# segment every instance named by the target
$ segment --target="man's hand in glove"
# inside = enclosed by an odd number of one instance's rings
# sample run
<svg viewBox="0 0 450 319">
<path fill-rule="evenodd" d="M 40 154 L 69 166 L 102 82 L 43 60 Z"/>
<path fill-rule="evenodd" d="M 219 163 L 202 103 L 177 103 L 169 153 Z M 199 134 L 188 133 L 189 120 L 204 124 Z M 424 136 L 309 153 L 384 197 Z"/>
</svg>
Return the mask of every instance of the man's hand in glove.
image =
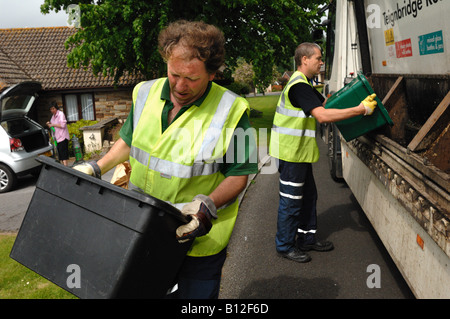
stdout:
<svg viewBox="0 0 450 319">
<path fill-rule="evenodd" d="M 184 216 L 189 216 L 192 218 L 190 222 L 177 228 L 176 233 L 177 240 L 181 243 L 183 243 L 201 236 L 205 235 L 209 232 L 212 227 L 211 218 L 217 219 L 217 211 L 215 206 L 212 200 L 208 196 L 204 195 L 197 195 L 192 202 L 187 204 L 182 207 L 181 212 Z"/>
<path fill-rule="evenodd" d="M 365 108 L 366 112 L 365 112 L 364 116 L 372 114 L 377 104 L 378 103 L 374 100 L 376 96 L 376 94 L 375 93 L 368 96 L 361 102 Z"/>
<path fill-rule="evenodd" d="M 88 161 L 90 162 L 86 162 L 75 166 L 72 168 L 88 175 L 95 176 L 93 177 L 101 178 L 101 170 L 95 161 Z"/>
</svg>

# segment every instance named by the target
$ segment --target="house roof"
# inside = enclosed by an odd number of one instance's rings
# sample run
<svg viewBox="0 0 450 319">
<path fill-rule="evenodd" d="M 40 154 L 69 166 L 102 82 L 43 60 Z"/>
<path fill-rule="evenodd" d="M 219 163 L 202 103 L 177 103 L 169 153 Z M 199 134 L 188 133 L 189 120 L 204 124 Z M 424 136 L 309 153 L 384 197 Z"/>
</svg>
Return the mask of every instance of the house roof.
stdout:
<svg viewBox="0 0 450 319">
<path fill-rule="evenodd" d="M 96 76 L 89 70 L 68 68 L 67 63 L 67 55 L 69 51 L 65 49 L 64 44 L 67 38 L 76 32 L 76 28 L 66 27 L 44 27 L 40 28 L 32 28 L 0 29 L 0 91 L 5 87 L 27 80 L 40 81 L 44 90 L 75 89 L 113 87 L 113 77 Z M 143 76 L 136 76 L 125 74 L 119 81 L 118 86 L 132 86 L 141 81 L 144 80 Z"/>
<path fill-rule="evenodd" d="M 285 71 L 282 76 L 283 77 L 288 78 L 286 79 L 291 79 L 289 78 L 293 75 L 294 71 Z"/>
<path fill-rule="evenodd" d="M 18 65 L 14 63 L 4 51 L 0 48 L 0 92 L 4 88 L 19 83 L 23 81 L 27 81 L 32 80 Z"/>
</svg>

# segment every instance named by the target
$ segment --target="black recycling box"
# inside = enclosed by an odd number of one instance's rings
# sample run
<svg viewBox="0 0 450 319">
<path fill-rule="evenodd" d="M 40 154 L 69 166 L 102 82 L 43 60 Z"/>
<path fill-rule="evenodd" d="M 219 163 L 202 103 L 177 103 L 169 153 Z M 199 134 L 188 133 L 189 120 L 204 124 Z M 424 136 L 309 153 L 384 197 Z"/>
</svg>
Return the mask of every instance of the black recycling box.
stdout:
<svg viewBox="0 0 450 319">
<path fill-rule="evenodd" d="M 177 227 L 187 222 L 179 210 L 164 202 L 145 194 L 124 189 L 57 163 L 52 159 L 42 156 L 37 159 L 44 164 L 37 183 L 36 188 L 12 249 L 10 257 L 69 292 L 81 298 L 163 298 L 176 281 L 176 276 L 191 243 L 179 244 L 175 237 L 175 231 Z"/>
</svg>

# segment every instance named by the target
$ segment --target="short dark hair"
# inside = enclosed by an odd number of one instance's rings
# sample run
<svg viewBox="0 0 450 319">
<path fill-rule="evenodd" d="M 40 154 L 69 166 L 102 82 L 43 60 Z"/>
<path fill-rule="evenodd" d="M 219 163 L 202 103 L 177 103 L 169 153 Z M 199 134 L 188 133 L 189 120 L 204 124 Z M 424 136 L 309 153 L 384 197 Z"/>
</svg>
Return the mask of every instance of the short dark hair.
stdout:
<svg viewBox="0 0 450 319">
<path fill-rule="evenodd" d="M 319 51 L 322 51 L 321 47 L 316 43 L 314 43 L 304 42 L 297 47 L 295 51 L 295 62 L 297 66 L 301 65 L 301 61 L 303 56 L 305 56 L 309 59 L 315 53 L 315 49 L 319 49 Z"/>
<path fill-rule="evenodd" d="M 49 110 L 50 109 L 53 107 L 54 107 L 58 110 L 59 109 L 58 105 L 56 101 L 52 101 L 49 106 Z"/>
<path fill-rule="evenodd" d="M 204 62 L 206 70 L 210 74 L 215 73 L 223 65 L 225 58 L 225 38 L 222 32 L 215 26 L 206 23 L 202 21 L 193 21 L 179 20 L 170 24 L 164 29 L 160 33 L 158 41 L 160 54 L 167 63 L 172 53 L 173 49 L 179 45 L 190 49 L 191 59 L 196 58 Z"/>
</svg>

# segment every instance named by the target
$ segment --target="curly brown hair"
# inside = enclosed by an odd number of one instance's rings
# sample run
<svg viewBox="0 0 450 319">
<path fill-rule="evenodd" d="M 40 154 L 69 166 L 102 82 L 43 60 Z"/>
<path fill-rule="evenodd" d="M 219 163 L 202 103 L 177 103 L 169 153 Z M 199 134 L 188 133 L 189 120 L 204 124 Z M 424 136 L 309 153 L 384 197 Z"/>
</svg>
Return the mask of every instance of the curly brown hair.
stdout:
<svg viewBox="0 0 450 319">
<path fill-rule="evenodd" d="M 166 62 L 168 61 L 174 48 L 178 46 L 184 46 L 189 54 L 188 59 L 196 58 L 204 62 L 206 70 L 209 74 L 213 74 L 221 67 L 224 62 L 225 56 L 225 39 L 223 33 L 215 26 L 207 24 L 202 21 L 192 21 L 180 20 L 170 24 L 160 32 L 158 42 L 158 48 L 161 55 Z"/>
</svg>

